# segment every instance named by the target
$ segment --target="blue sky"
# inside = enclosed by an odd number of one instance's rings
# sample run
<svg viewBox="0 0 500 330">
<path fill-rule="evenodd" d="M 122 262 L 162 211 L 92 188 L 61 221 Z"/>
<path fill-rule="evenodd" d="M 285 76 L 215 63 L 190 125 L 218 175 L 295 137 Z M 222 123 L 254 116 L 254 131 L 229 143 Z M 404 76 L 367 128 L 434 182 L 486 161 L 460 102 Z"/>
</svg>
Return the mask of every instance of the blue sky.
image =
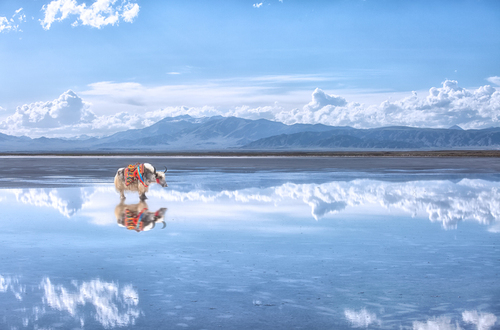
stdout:
<svg viewBox="0 0 500 330">
<path fill-rule="evenodd" d="M 188 114 L 199 116 L 218 114 L 277 120 L 287 123 L 304 122 L 370 127 L 394 125 L 445 127 L 457 124 L 465 128 L 499 126 L 500 98 L 497 90 L 500 84 L 500 2 L 479 0 L 433 1 L 346 0 L 342 1 L 241 1 L 41 0 L 3 0 L 0 6 L 0 132 L 38 136 L 77 135 L 81 134 L 102 135 L 118 130 L 143 127 L 167 115 Z"/>
</svg>

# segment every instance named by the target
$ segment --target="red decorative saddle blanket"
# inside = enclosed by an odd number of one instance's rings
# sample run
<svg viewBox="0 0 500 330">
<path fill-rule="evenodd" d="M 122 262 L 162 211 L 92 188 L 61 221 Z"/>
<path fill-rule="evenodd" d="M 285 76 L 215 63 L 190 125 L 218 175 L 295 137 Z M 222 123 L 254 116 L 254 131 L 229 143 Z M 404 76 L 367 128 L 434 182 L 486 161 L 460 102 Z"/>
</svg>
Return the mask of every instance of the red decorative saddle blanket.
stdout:
<svg viewBox="0 0 500 330">
<path fill-rule="evenodd" d="M 139 213 L 132 211 L 128 209 L 125 210 L 125 217 L 124 224 L 126 228 L 130 230 L 134 230 L 138 232 L 143 231 L 144 227 L 144 222 L 142 222 L 142 217 L 144 213 L 149 209 L 145 208 L 140 212 Z"/>
<path fill-rule="evenodd" d="M 125 182 L 126 186 L 127 186 L 138 181 L 139 180 L 143 185 L 147 187 L 147 185 L 144 180 L 144 164 L 136 163 L 137 164 L 132 164 L 125 168 L 124 172 Z"/>
</svg>

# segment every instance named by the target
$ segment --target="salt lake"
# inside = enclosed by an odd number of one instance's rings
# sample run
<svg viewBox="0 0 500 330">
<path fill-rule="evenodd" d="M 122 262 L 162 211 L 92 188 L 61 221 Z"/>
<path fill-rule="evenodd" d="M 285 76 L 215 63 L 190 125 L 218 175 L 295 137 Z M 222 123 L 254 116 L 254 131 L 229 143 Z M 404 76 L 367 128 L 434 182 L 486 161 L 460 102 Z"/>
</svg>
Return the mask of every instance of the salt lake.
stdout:
<svg viewBox="0 0 500 330">
<path fill-rule="evenodd" d="M 500 329 L 500 160 L 488 159 L 285 157 L 246 158 L 174 157 L 2 157 L 0 161 L 0 204 L 2 208 L 0 244 L 0 329 L 382 329 Z M 168 188 L 152 185 L 145 206 L 150 212 L 166 208 L 164 230 L 160 224 L 148 231 L 137 232 L 118 225 L 116 211 L 139 202 L 138 194 L 129 194 L 122 203 L 112 183 L 116 169 L 136 162 L 148 162 L 162 170 L 166 165 Z"/>
</svg>

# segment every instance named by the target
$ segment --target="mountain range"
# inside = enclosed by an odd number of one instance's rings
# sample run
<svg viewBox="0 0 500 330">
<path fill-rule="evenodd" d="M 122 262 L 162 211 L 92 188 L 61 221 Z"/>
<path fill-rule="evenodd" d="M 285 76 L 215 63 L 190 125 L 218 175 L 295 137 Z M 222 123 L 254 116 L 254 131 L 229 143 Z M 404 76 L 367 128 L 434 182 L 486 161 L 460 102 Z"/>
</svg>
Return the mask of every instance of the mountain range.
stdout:
<svg viewBox="0 0 500 330">
<path fill-rule="evenodd" d="M 186 116 L 167 117 L 148 127 L 123 131 L 106 137 L 82 137 L 75 139 L 18 137 L 0 134 L 0 153 L 71 152 L 130 152 L 145 151 L 149 152 L 210 151 L 237 150 L 252 151 L 345 150 L 368 150 L 469 149 L 500 149 L 500 128 L 494 128 L 474 130 L 464 130 L 457 126 L 446 129 L 416 128 L 410 127 L 387 127 L 367 129 L 357 129 L 350 127 L 337 127 L 318 124 L 299 124 L 289 125 L 264 119 L 254 120 L 220 116 L 197 118 Z"/>
</svg>

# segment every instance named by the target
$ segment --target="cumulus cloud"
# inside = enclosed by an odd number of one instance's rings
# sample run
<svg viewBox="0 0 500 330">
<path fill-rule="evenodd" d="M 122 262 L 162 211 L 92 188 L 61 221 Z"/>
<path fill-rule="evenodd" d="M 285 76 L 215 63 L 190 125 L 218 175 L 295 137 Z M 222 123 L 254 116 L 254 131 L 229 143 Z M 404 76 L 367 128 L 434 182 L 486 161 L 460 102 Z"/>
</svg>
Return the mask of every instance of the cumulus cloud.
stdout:
<svg viewBox="0 0 500 330">
<path fill-rule="evenodd" d="M 59 130 L 65 127 L 70 127 L 73 129 L 81 125 L 90 125 L 96 117 L 94 113 L 89 109 L 90 105 L 82 100 L 74 91 L 69 90 L 53 101 L 43 102 L 38 102 L 27 104 L 17 107 L 16 112 L 0 123 L 0 129 L 4 130 L 6 133 L 18 135 L 23 134 L 39 135 L 52 130 Z"/>
<path fill-rule="evenodd" d="M 19 27 L 21 23 L 26 22 L 26 17 L 24 13 L 23 12 L 23 8 L 19 8 L 10 18 L 0 16 L 0 33 L 10 32 L 21 31 Z"/>
<path fill-rule="evenodd" d="M 230 81 L 201 85 L 171 85 L 152 87 L 147 87 L 137 83 L 123 83 L 101 82 L 90 85 L 91 89 L 81 93 L 91 98 L 97 107 L 109 109 L 119 105 L 133 111 L 139 107 L 145 108 L 176 109 L 197 116 L 197 111 L 202 115 L 236 116 L 249 119 L 263 118 L 290 124 L 301 123 L 314 124 L 318 123 L 335 126 L 350 126 L 358 128 L 367 128 L 387 126 L 401 126 L 447 128 L 457 125 L 465 129 L 477 129 L 500 125 L 500 92 L 494 87 L 487 85 L 472 90 L 460 87 L 456 81 L 446 80 L 441 87 L 431 87 L 427 95 L 421 96 L 414 92 L 407 96 L 397 100 L 387 99 L 379 104 L 365 104 L 349 101 L 344 96 L 330 94 L 318 88 L 312 92 L 311 101 L 301 107 L 297 107 L 307 94 L 303 93 L 282 93 L 272 86 L 282 80 L 313 81 L 321 82 L 324 76 L 296 75 L 291 77 L 281 76 L 256 77 L 242 81 Z"/>
<path fill-rule="evenodd" d="M 288 124 L 301 123 L 308 123 L 312 124 L 319 123 L 335 126 L 350 126 L 358 128 L 366 128 L 386 126 L 405 126 L 446 128 L 456 125 L 467 129 L 497 126 L 500 122 L 500 92 L 490 85 L 483 86 L 475 90 L 470 90 L 459 87 L 457 81 L 447 80 L 438 88 L 434 87 L 430 89 L 426 98 L 419 98 L 415 91 L 408 97 L 395 101 L 387 100 L 378 105 L 366 105 L 354 102 L 349 102 L 340 96 L 326 94 L 323 90 L 317 89 L 313 92 L 311 102 L 302 108 L 277 113 L 274 119 Z"/>
<path fill-rule="evenodd" d="M 292 108 L 288 102 L 293 102 L 295 107 L 299 99 L 304 99 L 307 94 L 285 94 L 273 93 L 273 89 L 258 83 L 251 86 L 227 86 L 222 84 L 188 85 L 170 85 L 149 87 L 133 82 L 124 83 L 102 82 L 91 84 L 89 90 L 80 92 L 88 102 L 72 91 L 65 92 L 56 100 L 49 102 L 38 102 L 19 106 L 14 114 L 0 122 L 0 131 L 5 134 L 55 137 L 60 136 L 67 137 L 84 134 L 91 135 L 107 135 L 123 130 L 144 128 L 166 117 L 189 115 L 193 117 L 232 116 L 248 119 L 266 119 L 291 124 L 300 123 L 367 128 L 389 126 L 401 126 L 447 128 L 457 125 L 465 129 L 478 129 L 500 125 L 500 92 L 494 87 L 487 85 L 471 90 L 459 87 L 456 81 L 446 80 L 440 88 L 432 87 L 427 96 L 423 98 L 414 93 L 398 100 L 386 100 L 377 105 L 366 105 L 355 102 L 350 102 L 342 96 L 329 94 L 318 88 L 313 91 L 310 102 L 300 108 Z M 298 76 L 294 79 L 322 79 L 322 77 Z M 277 77 L 259 77 L 257 81 L 262 82 L 269 78 L 274 81 Z M 269 102 L 272 97 L 280 101 Z"/>
<path fill-rule="evenodd" d="M 91 109 L 92 104 L 85 101 L 70 89 L 52 101 L 31 103 L 17 107 L 16 112 L 0 122 L 0 131 L 6 134 L 17 135 L 26 135 L 32 137 L 70 137 L 76 135 L 107 135 L 119 131 L 142 128 L 149 126 L 166 117 L 189 114 L 194 117 L 214 116 L 224 114 L 220 110 L 208 106 L 187 108 L 183 106 L 162 108 L 157 110 L 134 113 L 123 111 L 109 115 L 96 115 Z M 257 118 L 261 117 L 264 112 L 269 111 L 270 107 L 256 108 L 242 107 L 234 109 L 234 115 L 239 115 Z M 125 90 L 121 101 L 117 96 L 116 102 L 132 103 L 136 106 L 141 104 L 140 94 L 131 93 L 127 98 Z"/>
<path fill-rule="evenodd" d="M 260 8 L 263 4 L 264 3 L 256 3 L 252 5 L 254 6 L 252 7 L 256 8 Z"/>
<path fill-rule="evenodd" d="M 72 24 L 72 26 L 85 25 L 98 28 L 108 25 L 114 25 L 119 23 L 120 19 L 131 24 L 138 15 L 139 11 L 139 4 L 124 0 L 120 1 L 114 0 L 97 0 L 87 7 L 86 3 L 78 4 L 76 0 L 53 0 L 48 4 L 43 6 L 42 9 L 44 16 L 43 20 L 40 20 L 42 26 L 45 30 L 49 30 L 54 22 L 59 22 L 65 20 L 66 18 L 75 16 L 76 20 Z"/>
</svg>

